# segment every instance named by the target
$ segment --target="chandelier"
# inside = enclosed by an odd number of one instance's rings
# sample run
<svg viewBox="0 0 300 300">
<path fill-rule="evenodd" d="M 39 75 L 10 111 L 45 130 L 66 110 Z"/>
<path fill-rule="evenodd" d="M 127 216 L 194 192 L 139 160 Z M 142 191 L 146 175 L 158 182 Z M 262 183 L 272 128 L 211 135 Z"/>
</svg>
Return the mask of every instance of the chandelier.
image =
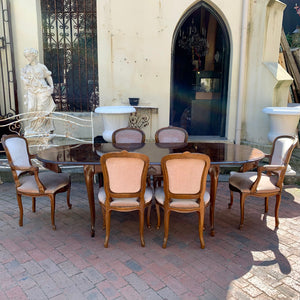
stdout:
<svg viewBox="0 0 300 300">
<path fill-rule="evenodd" d="M 206 30 L 205 28 L 201 28 L 201 32 L 198 30 L 194 23 L 194 19 L 192 19 L 191 23 L 186 30 L 182 28 L 180 29 L 178 41 L 178 46 L 183 49 L 190 51 L 191 51 L 193 56 L 195 55 L 199 58 L 200 57 L 206 56 L 206 55 L 208 51 L 209 45 L 206 38 Z"/>
</svg>

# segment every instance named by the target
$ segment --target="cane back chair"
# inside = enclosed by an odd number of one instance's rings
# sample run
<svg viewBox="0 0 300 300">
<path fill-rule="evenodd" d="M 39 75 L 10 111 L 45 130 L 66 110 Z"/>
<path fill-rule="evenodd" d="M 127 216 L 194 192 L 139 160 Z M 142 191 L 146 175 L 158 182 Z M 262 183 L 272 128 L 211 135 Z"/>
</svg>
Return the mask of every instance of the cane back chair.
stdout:
<svg viewBox="0 0 300 300">
<path fill-rule="evenodd" d="M 144 143 L 145 141 L 145 134 L 141 129 L 128 127 L 126 128 L 120 128 L 114 131 L 112 135 L 112 143 Z"/>
</svg>

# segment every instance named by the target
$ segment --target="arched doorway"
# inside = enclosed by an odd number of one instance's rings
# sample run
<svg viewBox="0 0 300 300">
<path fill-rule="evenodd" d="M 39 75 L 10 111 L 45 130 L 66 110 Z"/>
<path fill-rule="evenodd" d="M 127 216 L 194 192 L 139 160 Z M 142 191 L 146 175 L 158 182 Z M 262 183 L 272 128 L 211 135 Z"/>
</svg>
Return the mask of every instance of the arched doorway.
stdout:
<svg viewBox="0 0 300 300">
<path fill-rule="evenodd" d="M 201 2 L 188 11 L 180 21 L 174 33 L 172 52 L 172 79 L 171 84 L 170 125 L 182 127 L 188 131 L 189 135 L 200 136 L 225 136 L 226 112 L 227 102 L 228 80 L 229 58 L 230 50 L 228 34 L 224 23 L 220 17 L 213 8 L 204 2 Z"/>
</svg>

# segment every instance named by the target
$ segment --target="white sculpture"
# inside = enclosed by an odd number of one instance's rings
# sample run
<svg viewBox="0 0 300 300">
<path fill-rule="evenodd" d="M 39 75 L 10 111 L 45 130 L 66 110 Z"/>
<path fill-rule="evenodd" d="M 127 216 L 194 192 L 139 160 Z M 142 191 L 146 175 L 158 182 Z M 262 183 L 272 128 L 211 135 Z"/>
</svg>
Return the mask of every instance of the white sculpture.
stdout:
<svg viewBox="0 0 300 300">
<path fill-rule="evenodd" d="M 23 80 L 26 93 L 24 96 L 25 100 L 24 103 L 27 109 L 27 112 L 37 112 L 32 116 L 33 120 L 25 127 L 25 136 L 34 133 L 51 133 L 54 129 L 52 121 L 46 118 L 51 112 L 55 110 L 55 104 L 51 95 L 54 89 L 53 82 L 51 75 L 52 73 L 48 70 L 46 66 L 38 62 L 38 50 L 31 48 L 24 49 L 24 57 L 28 60 L 28 64 L 21 70 L 21 79 Z"/>
</svg>

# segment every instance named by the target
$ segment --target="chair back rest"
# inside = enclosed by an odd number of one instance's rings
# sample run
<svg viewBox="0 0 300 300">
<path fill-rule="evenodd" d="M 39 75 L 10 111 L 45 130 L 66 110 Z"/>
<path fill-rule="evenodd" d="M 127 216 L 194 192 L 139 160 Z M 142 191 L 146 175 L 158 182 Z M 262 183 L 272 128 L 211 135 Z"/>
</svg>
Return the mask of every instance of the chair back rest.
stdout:
<svg viewBox="0 0 300 300">
<path fill-rule="evenodd" d="M 167 127 L 163 127 L 156 131 L 155 135 L 155 139 L 156 143 L 186 143 L 188 139 L 188 134 L 186 130 L 179 127 L 169 126 Z"/>
<path fill-rule="evenodd" d="M 136 128 L 132 128 L 128 127 L 129 128 L 120 128 L 113 132 L 112 137 L 112 143 L 144 143 L 145 141 L 145 133 L 140 129 Z"/>
<path fill-rule="evenodd" d="M 137 153 L 127 152 L 125 149 L 121 152 L 112 152 L 104 154 L 101 158 L 101 163 L 104 179 L 104 186 L 106 195 L 110 194 L 114 197 L 118 197 L 122 198 L 125 194 L 129 197 L 138 196 L 145 193 L 147 172 L 149 164 L 149 160 L 148 156 L 143 154 Z"/>
<path fill-rule="evenodd" d="M 30 159 L 27 140 L 24 137 L 16 135 L 4 135 L 1 140 L 2 143 L 6 153 L 6 155 L 12 171 L 14 173 L 18 176 L 25 171 L 15 170 L 15 167 L 26 167 L 30 168 L 32 165 Z"/>
<path fill-rule="evenodd" d="M 295 147 L 298 139 L 292 136 L 284 135 L 283 136 L 279 136 L 273 141 L 273 145 L 271 153 L 271 157 L 270 164 L 273 165 L 288 165 L 292 152 Z"/>
<path fill-rule="evenodd" d="M 186 199 L 189 195 L 195 195 L 194 198 L 203 197 L 206 188 L 206 184 L 207 176 L 210 165 L 210 160 L 209 156 L 199 153 L 195 153 L 186 152 L 182 153 L 169 154 L 163 157 L 161 163 L 164 179 L 164 185 L 165 193 L 169 193 L 171 198 L 173 195 L 181 196 Z"/>
</svg>

